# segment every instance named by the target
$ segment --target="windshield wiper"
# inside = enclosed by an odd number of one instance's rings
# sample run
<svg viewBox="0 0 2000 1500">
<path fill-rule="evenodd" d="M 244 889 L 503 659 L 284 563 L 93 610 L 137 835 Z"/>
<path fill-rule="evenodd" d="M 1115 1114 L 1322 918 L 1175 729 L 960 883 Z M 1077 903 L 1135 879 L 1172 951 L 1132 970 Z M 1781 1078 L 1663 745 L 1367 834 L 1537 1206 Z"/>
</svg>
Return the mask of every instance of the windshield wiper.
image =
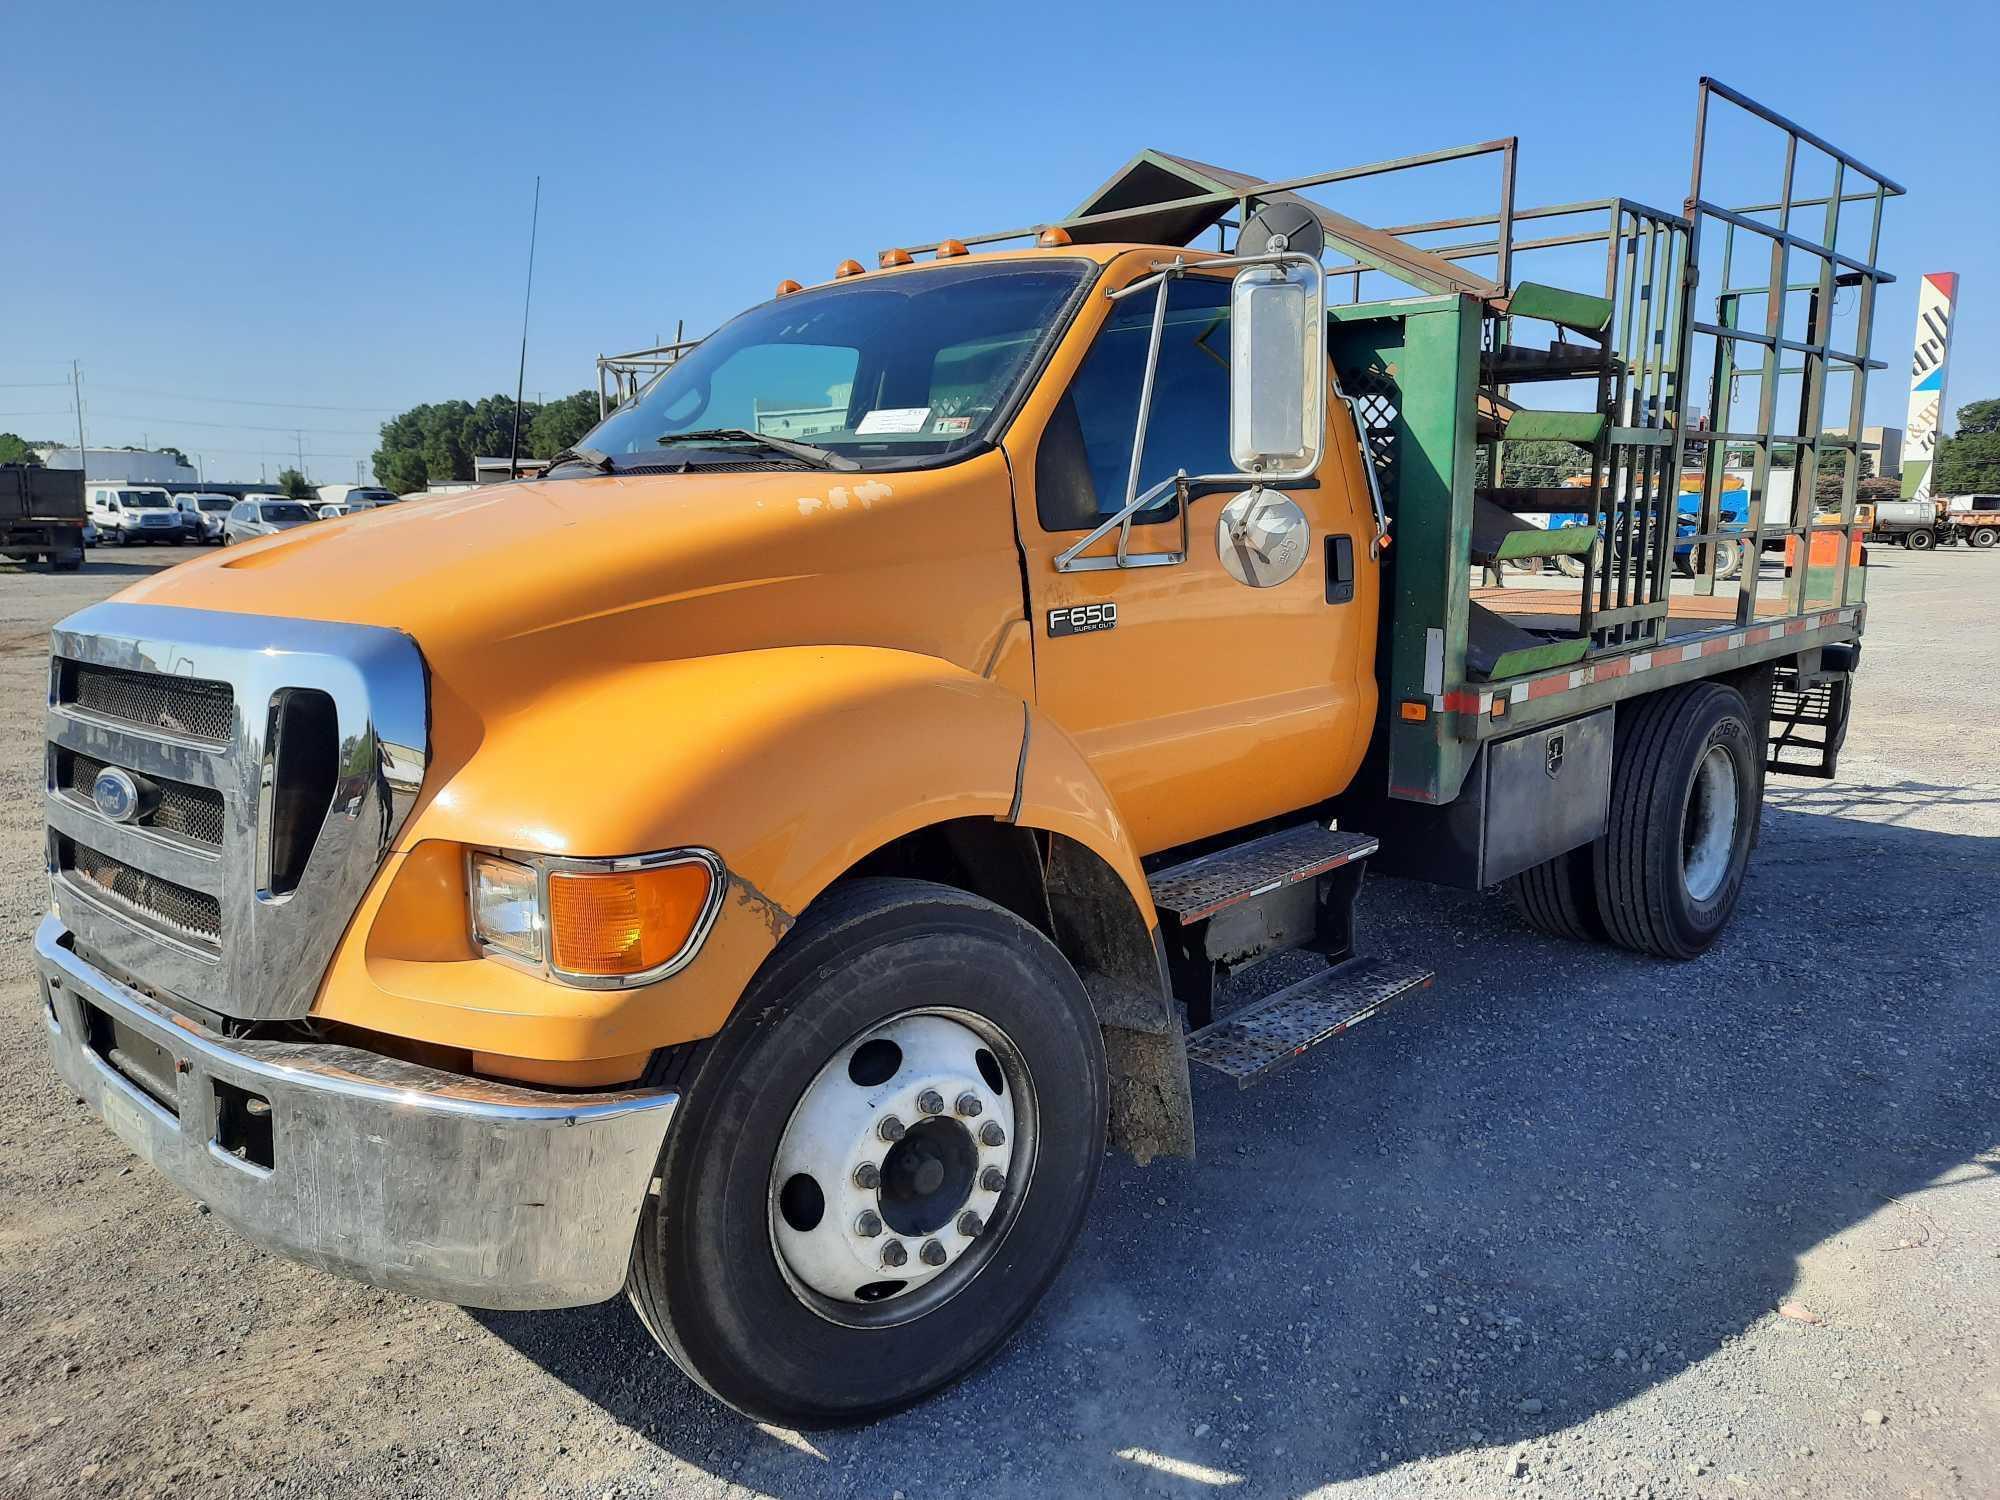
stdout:
<svg viewBox="0 0 2000 1500">
<path fill-rule="evenodd" d="M 716 428 L 686 431 L 663 436 L 658 440 L 661 447 L 686 442 L 708 442 L 723 441 L 752 443 L 797 459 L 814 467 L 846 471 L 859 469 L 859 464 L 851 458 L 805 443 L 739 428 Z"/>
<path fill-rule="evenodd" d="M 609 456 L 593 448 L 578 446 L 562 450 L 547 463 L 543 473 L 549 473 L 566 464 L 579 464 L 588 466 L 605 473 L 613 472 L 613 463 Z"/>
</svg>

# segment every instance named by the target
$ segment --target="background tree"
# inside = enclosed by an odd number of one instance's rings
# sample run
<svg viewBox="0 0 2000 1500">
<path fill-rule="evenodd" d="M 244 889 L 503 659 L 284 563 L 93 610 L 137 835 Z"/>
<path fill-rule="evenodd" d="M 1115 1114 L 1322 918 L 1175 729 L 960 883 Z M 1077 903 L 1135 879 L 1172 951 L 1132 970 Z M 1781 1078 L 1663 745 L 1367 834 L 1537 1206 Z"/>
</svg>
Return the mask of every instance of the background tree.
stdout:
<svg viewBox="0 0 2000 1500">
<path fill-rule="evenodd" d="M 1930 475 L 1931 494 L 1986 494 L 2000 489 L 2000 398 L 1992 398 L 1958 407 L 1958 433 L 1939 443 L 1936 466 Z"/>
<path fill-rule="evenodd" d="M 1932 474 L 1931 493 L 1942 496 L 2000 491 L 2000 397 L 1972 402 L 1958 409 L 1956 434 L 1940 443 Z"/>
<path fill-rule="evenodd" d="M 316 498 L 314 489 L 305 476 L 295 468 L 287 467 L 280 470 L 277 479 L 277 485 L 280 491 L 288 497 L 297 500 L 310 500 Z"/>
<path fill-rule="evenodd" d="M 0 432 L 0 463 L 13 463 L 36 467 L 42 466 L 42 459 L 28 442 L 13 432 Z"/>
<path fill-rule="evenodd" d="M 524 451 L 539 459 L 547 459 L 575 445 L 599 422 L 597 393 L 593 390 L 583 390 L 572 395 L 548 402 L 535 409 L 524 442 Z"/>
<path fill-rule="evenodd" d="M 172 457 L 185 468 L 193 469 L 194 465 L 185 452 L 171 445 L 160 445 L 155 451 Z"/>
<path fill-rule="evenodd" d="M 513 432 L 514 402 L 508 395 L 495 395 L 472 402 L 453 400 L 423 404 L 399 414 L 382 425 L 380 445 L 371 458 L 379 482 L 400 493 L 424 489 L 429 482 L 473 479 L 473 458 L 508 455 Z M 539 408 L 533 403 L 522 404 L 522 455 L 532 456 L 531 436 Z"/>
</svg>

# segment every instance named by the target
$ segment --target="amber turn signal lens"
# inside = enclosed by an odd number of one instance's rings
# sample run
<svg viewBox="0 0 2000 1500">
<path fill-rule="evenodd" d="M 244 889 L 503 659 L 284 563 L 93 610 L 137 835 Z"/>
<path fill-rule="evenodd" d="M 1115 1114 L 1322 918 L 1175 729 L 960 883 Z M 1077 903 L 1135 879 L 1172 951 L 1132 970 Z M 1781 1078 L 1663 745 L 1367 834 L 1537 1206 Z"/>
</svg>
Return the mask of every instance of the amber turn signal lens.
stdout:
<svg viewBox="0 0 2000 1500">
<path fill-rule="evenodd" d="M 620 977 L 643 973 L 666 964 L 680 953 L 693 935 L 711 896 L 712 875 L 705 863 L 689 862 L 627 871 L 587 872 L 555 870 L 548 875 L 550 959 L 557 972 L 579 976 Z"/>
</svg>

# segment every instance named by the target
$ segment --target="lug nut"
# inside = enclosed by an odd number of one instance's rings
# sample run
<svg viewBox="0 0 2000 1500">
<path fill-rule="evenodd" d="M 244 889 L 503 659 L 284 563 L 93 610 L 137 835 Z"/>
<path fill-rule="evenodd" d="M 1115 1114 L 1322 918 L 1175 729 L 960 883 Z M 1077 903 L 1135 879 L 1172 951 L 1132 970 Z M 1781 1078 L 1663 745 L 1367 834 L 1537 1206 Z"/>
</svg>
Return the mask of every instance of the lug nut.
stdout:
<svg viewBox="0 0 2000 1500">
<path fill-rule="evenodd" d="M 932 1239 L 925 1242 L 920 1251 L 920 1258 L 927 1266 L 936 1267 L 946 1264 L 947 1252 L 939 1241 Z"/>
<path fill-rule="evenodd" d="M 855 1225 L 855 1232 L 861 1237 L 872 1238 L 881 1234 L 883 1226 L 879 1215 L 872 1210 L 865 1210 L 858 1215 Z"/>
<path fill-rule="evenodd" d="M 955 1110 L 961 1116 L 970 1118 L 978 1116 L 983 1110 L 983 1103 L 977 1094 L 967 1091 L 959 1096 L 955 1102 Z"/>
<path fill-rule="evenodd" d="M 944 1104 L 941 1094 L 935 1090 L 925 1090 L 918 1096 L 917 1106 L 921 1112 L 927 1115 L 935 1115 L 942 1112 Z"/>
<path fill-rule="evenodd" d="M 956 1226 L 960 1234 L 968 1238 L 976 1237 L 983 1229 L 983 1222 L 978 1214 L 968 1210 L 959 1216 Z"/>
<path fill-rule="evenodd" d="M 881 1262 L 885 1267 L 896 1268 L 905 1265 L 908 1259 L 907 1249 L 900 1240 L 890 1240 L 883 1247 L 881 1253 Z"/>
<path fill-rule="evenodd" d="M 865 1191 L 876 1190 L 880 1181 L 880 1174 L 878 1166 L 871 1162 L 863 1162 L 854 1169 L 853 1179 L 857 1187 Z"/>
<path fill-rule="evenodd" d="M 982 1174 L 980 1184 L 985 1191 L 997 1193 L 1003 1190 L 1006 1185 L 1006 1174 L 996 1167 L 987 1167 Z"/>
<path fill-rule="evenodd" d="M 989 1121 L 979 1130 L 979 1139 L 982 1144 L 989 1147 L 998 1147 L 1004 1144 L 1006 1139 L 1005 1132 L 997 1121 Z"/>
<path fill-rule="evenodd" d="M 905 1127 L 898 1117 L 891 1115 L 880 1120 L 877 1129 L 878 1136 L 886 1142 L 893 1143 L 902 1139 L 906 1132 Z"/>
</svg>

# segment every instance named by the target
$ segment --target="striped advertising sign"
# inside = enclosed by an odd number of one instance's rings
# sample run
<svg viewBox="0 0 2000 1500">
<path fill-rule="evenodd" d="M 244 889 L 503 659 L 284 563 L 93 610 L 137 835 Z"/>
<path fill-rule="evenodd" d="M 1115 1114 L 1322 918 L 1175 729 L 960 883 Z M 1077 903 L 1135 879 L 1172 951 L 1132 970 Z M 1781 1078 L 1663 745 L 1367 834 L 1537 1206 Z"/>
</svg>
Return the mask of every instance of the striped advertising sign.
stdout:
<svg viewBox="0 0 2000 1500">
<path fill-rule="evenodd" d="M 1945 411 L 1944 402 L 1951 330 L 1958 280 L 1957 273 L 1925 273 L 1920 287 L 1900 493 L 1907 499 L 1929 499 L 1933 495 L 1931 472 Z"/>
</svg>

